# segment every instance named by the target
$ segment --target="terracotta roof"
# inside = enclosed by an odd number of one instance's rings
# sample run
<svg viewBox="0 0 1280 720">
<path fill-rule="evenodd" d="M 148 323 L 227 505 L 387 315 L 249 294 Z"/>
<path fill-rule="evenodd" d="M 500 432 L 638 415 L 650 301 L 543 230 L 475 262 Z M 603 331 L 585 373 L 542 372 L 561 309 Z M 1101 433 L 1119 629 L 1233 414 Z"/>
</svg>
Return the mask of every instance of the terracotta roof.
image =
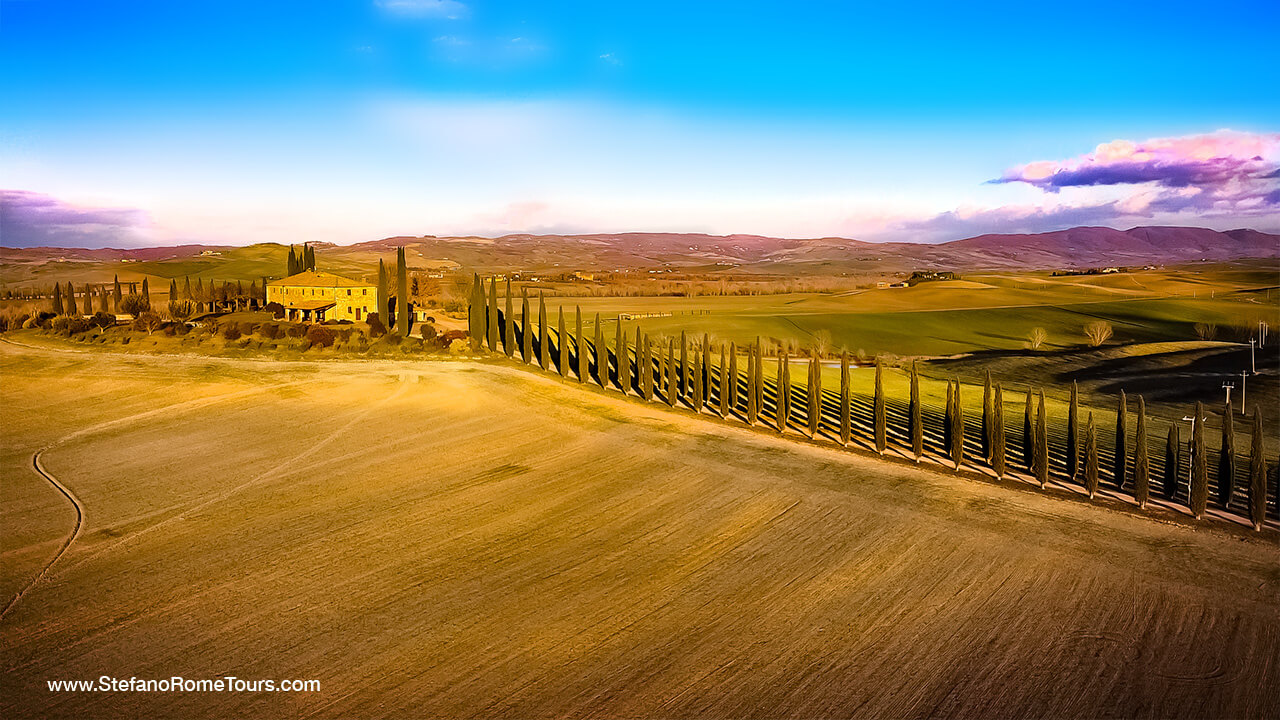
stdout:
<svg viewBox="0 0 1280 720">
<path fill-rule="evenodd" d="M 295 309 L 312 311 L 328 309 L 336 304 L 334 300 L 314 299 L 295 302 L 288 302 L 283 304 L 286 309 Z"/>
<path fill-rule="evenodd" d="M 298 287 L 355 288 L 374 287 L 374 284 L 355 280 L 326 272 L 309 270 L 288 277 L 268 282 L 268 286 L 283 287 Z"/>
</svg>

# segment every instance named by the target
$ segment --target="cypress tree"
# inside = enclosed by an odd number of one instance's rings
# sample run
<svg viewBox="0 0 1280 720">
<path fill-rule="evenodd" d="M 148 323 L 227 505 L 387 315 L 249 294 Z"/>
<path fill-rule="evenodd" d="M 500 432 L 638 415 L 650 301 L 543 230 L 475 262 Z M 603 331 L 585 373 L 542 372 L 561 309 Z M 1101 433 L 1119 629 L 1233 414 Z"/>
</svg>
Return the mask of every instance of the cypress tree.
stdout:
<svg viewBox="0 0 1280 720">
<path fill-rule="evenodd" d="M 65 314 L 61 287 L 59 283 L 54 283 L 51 309 L 54 314 L 60 316 Z"/>
<path fill-rule="evenodd" d="M 1122 490 L 1125 483 L 1128 459 L 1127 444 L 1127 396 L 1122 389 L 1119 393 L 1116 421 L 1116 430 L 1113 463 L 1113 478 L 1117 490 Z"/>
<path fill-rule="evenodd" d="M 730 377 L 728 372 L 726 346 L 722 343 L 720 349 L 721 354 L 719 368 L 719 386 L 718 393 L 719 413 L 722 418 L 728 418 L 730 410 L 728 389 L 730 386 Z"/>
<path fill-rule="evenodd" d="M 397 253 L 397 283 L 396 328 L 401 337 L 408 337 L 411 326 L 411 319 L 409 307 L 407 268 L 404 247 L 399 247 Z M 490 290 L 491 312 L 490 323 L 497 324 L 491 313 L 496 313 L 496 285 L 491 278 Z M 490 351 L 497 351 L 491 336 L 490 345 Z M 311 258 L 312 265 L 310 269 L 314 269 L 314 257 L 312 253 Z M 490 334 L 495 331 L 491 327 Z"/>
<path fill-rule="evenodd" d="M 992 447 L 990 461 L 993 470 L 998 478 L 1003 478 L 1006 468 L 1006 442 L 1004 422 L 1002 392 L 1000 384 L 996 383 L 993 390 L 992 413 Z"/>
<path fill-rule="evenodd" d="M 92 315 L 93 313 L 92 292 L 91 287 L 87 283 L 84 288 L 83 301 L 83 315 Z"/>
<path fill-rule="evenodd" d="M 1096 428 L 1094 424 L 1092 412 L 1087 415 L 1085 434 L 1085 466 L 1084 470 L 1086 490 L 1090 499 L 1094 497 L 1097 491 L 1099 483 L 1099 465 Z"/>
<path fill-rule="evenodd" d="M 1253 413 L 1250 452 L 1249 477 L 1249 502 L 1250 518 L 1254 525 L 1256 531 L 1261 529 L 1264 522 L 1267 502 L 1267 483 L 1264 458 L 1262 418 L 1256 406 Z"/>
<path fill-rule="evenodd" d="M 947 381 L 947 394 L 944 409 L 944 419 L 942 431 L 943 437 L 943 452 L 950 456 L 952 445 L 952 438 L 954 403 L 953 395 L 954 389 L 953 385 L 951 381 Z"/>
<path fill-rule="evenodd" d="M 306 270 L 315 271 L 316 267 L 316 261 L 314 249 L 308 244 L 304 244 L 304 255 L 306 259 Z M 403 247 L 401 251 L 403 254 Z"/>
<path fill-rule="evenodd" d="M 178 295 L 177 290 L 176 279 L 171 279 L 169 290 L 169 302 L 174 303 L 178 301 Z M 86 296 L 88 289 L 86 286 Z"/>
<path fill-rule="evenodd" d="M 468 319 L 469 339 L 473 353 L 479 350 L 483 335 L 483 314 L 485 306 L 483 299 L 483 289 L 478 274 L 474 274 L 473 283 L 468 310 Z M 376 296 L 376 312 L 384 327 L 389 327 L 390 316 L 389 309 L 388 286 L 389 282 L 385 266 L 384 260 L 380 258 L 378 264 L 378 276 Z"/>
<path fill-rule="evenodd" d="M 842 445 L 847 446 L 851 440 L 851 399 L 850 378 L 849 357 L 847 351 L 843 351 L 841 355 L 840 414 L 840 436 Z"/>
<path fill-rule="evenodd" d="M 1197 402 L 1193 424 L 1192 435 L 1193 446 L 1191 461 L 1191 475 L 1190 504 L 1193 515 L 1197 519 L 1201 519 L 1205 513 L 1208 497 L 1208 473 L 1203 424 L 1204 412 L 1202 403 Z"/>
<path fill-rule="evenodd" d="M 882 378 L 882 362 L 877 357 L 875 369 L 873 409 L 874 441 L 877 452 L 884 453 L 887 446 L 887 426 L 885 401 Z"/>
<path fill-rule="evenodd" d="M 912 449 L 916 462 L 919 462 L 923 455 L 923 441 L 924 435 L 923 428 L 922 409 L 918 369 L 915 361 L 913 359 L 911 367 L 909 420 Z"/>
<path fill-rule="evenodd" d="M 557 339 L 556 341 L 558 349 L 557 369 L 561 377 L 567 377 L 568 371 L 568 343 L 566 337 L 563 304 L 558 309 Z"/>
<path fill-rule="evenodd" d="M 1048 455 L 1047 422 L 1044 391 L 1040 390 L 1038 400 L 1035 438 L 1036 440 L 1036 476 L 1042 489 L 1048 486 Z"/>
<path fill-rule="evenodd" d="M 290 244 L 286 271 L 288 276 L 292 276 L 298 273 L 298 261 L 294 247 Z"/>
<path fill-rule="evenodd" d="M 108 299 L 108 292 L 105 286 L 103 285 L 98 287 L 99 311 L 103 313 L 109 312 Z"/>
<path fill-rule="evenodd" d="M 623 328 L 622 322 L 619 315 L 615 348 L 615 352 L 617 368 L 617 385 L 624 396 L 628 393 L 630 386 L 630 356 L 628 348 L 628 337 Z"/>
<path fill-rule="evenodd" d="M 759 415 L 764 415 L 764 371 L 763 367 L 764 363 L 763 348 L 760 338 L 757 338 L 756 352 L 757 360 L 755 370 L 755 389 L 754 387 L 756 407 Z"/>
<path fill-rule="evenodd" d="M 682 330 L 680 336 L 679 367 L 679 384 L 678 397 L 688 402 L 688 398 L 690 381 L 690 375 L 688 363 L 688 344 L 686 331 Z"/>
<path fill-rule="evenodd" d="M 1071 480 L 1075 480 L 1079 471 L 1079 450 L 1078 427 L 1079 399 L 1077 382 L 1073 380 L 1071 389 L 1067 428 L 1066 429 L 1066 453 L 1067 473 Z"/>
<path fill-rule="evenodd" d="M 667 399 L 669 406 L 676 407 L 677 403 L 677 396 L 679 392 L 679 381 L 674 350 L 675 339 L 670 337 L 668 341 L 667 364 Z"/>
<path fill-rule="evenodd" d="M 521 355 L 523 363 L 527 364 L 531 363 L 533 356 L 533 326 L 530 303 L 527 293 L 527 288 L 522 288 L 521 340 Z"/>
<path fill-rule="evenodd" d="M 1147 443 L 1147 434 L 1144 397 L 1138 395 L 1138 412 L 1135 443 L 1134 472 L 1134 498 L 1140 508 L 1145 508 L 1149 497 L 1149 485 L 1150 473 Z"/>
<path fill-rule="evenodd" d="M 1219 459 L 1217 471 L 1218 491 L 1218 502 L 1224 508 L 1228 508 L 1233 497 L 1235 470 L 1235 452 L 1233 410 L 1229 403 L 1224 406 L 1222 417 L 1222 423 Z"/>
<path fill-rule="evenodd" d="M 777 394 L 778 400 L 777 421 L 778 431 L 784 434 L 790 419 L 791 403 L 790 363 L 786 351 L 784 350 L 779 353 L 778 360 Z"/>
<path fill-rule="evenodd" d="M 503 335 L 502 340 L 504 352 L 508 358 L 513 357 L 515 348 L 514 331 L 514 312 L 510 278 L 506 282 L 506 294 L 503 323 L 502 326 Z"/>
<path fill-rule="evenodd" d="M 538 353 L 540 366 L 545 371 L 549 369 L 552 361 L 550 354 L 549 330 L 547 316 L 545 297 L 544 293 L 539 293 L 539 344 Z"/>
<path fill-rule="evenodd" d="M 695 413 L 701 413 L 702 411 L 704 393 L 701 362 L 701 354 L 695 354 L 693 360 L 693 370 L 694 370 L 692 382 L 693 386 L 692 391 L 693 399 L 692 406 Z"/>
<path fill-rule="evenodd" d="M 727 388 L 728 404 L 731 411 L 736 411 L 738 407 L 738 364 L 736 343 L 731 342 L 729 346 L 728 356 L 729 368 L 728 373 L 730 380 Z"/>
<path fill-rule="evenodd" d="M 597 381 L 601 388 L 607 389 L 609 386 L 609 372 L 608 349 L 604 339 L 603 330 L 599 313 L 595 314 L 595 344 L 597 373 Z"/>
<path fill-rule="evenodd" d="M 488 305 L 486 315 L 486 342 L 490 352 L 498 352 L 499 321 L 498 314 L 498 298 L 496 290 L 496 278 L 491 276 L 489 286 Z"/>
<path fill-rule="evenodd" d="M 640 347 L 643 350 L 638 369 L 639 374 L 640 388 L 643 396 L 646 401 L 652 401 L 653 397 L 653 370 L 652 351 L 650 339 L 646 336 L 642 336 Z"/>
<path fill-rule="evenodd" d="M 816 438 L 820 430 L 821 412 L 821 368 L 815 351 L 810 360 L 809 371 L 808 406 L 807 415 L 809 435 Z"/>
<path fill-rule="evenodd" d="M 747 389 L 746 408 L 747 421 L 749 425 L 755 425 L 758 418 L 758 412 L 757 395 L 755 391 L 756 379 L 757 356 L 755 347 L 748 347 Z"/>
<path fill-rule="evenodd" d="M 142 282 L 141 295 L 143 302 L 143 307 L 147 310 L 151 310 L 151 300 L 149 290 L 148 279 L 144 278 Z"/>
<path fill-rule="evenodd" d="M 657 368 L 655 393 L 660 396 L 663 402 L 668 402 L 666 384 L 668 373 L 668 359 L 667 344 L 662 342 L 661 337 L 657 342 Z"/>
<path fill-rule="evenodd" d="M 189 276 L 184 277 L 183 299 L 187 301 L 193 301 L 192 288 L 189 277 Z M 264 279 L 264 291 L 265 289 L 265 277 Z"/>
<path fill-rule="evenodd" d="M 989 368 L 984 374 L 983 400 L 981 422 L 982 446 L 982 457 L 990 463 L 992 444 L 991 440 L 992 426 L 992 382 Z"/>
<path fill-rule="evenodd" d="M 703 390 L 703 405 L 709 406 L 711 397 L 710 389 L 711 387 L 711 359 L 709 337 L 708 333 L 704 333 L 702 339 L 702 354 L 700 366 L 701 379 Z"/>
<path fill-rule="evenodd" d="M 964 456 L 963 440 L 964 422 L 963 409 L 961 401 L 961 387 L 959 381 L 954 380 L 955 388 L 953 396 L 954 408 L 952 414 L 953 427 L 950 434 L 952 443 L 951 455 L 955 463 L 955 469 L 958 471 L 962 465 Z"/>
<path fill-rule="evenodd" d="M 1024 414 L 1022 450 L 1023 456 L 1023 467 L 1029 473 L 1034 474 L 1034 447 L 1033 406 L 1032 393 L 1029 388 L 1026 394 Z"/>
<path fill-rule="evenodd" d="M 589 374 L 589 359 L 588 348 L 583 331 L 582 316 L 580 306 L 575 306 L 576 313 L 575 320 L 575 340 L 577 355 L 577 373 L 579 382 L 586 382 Z"/>
<path fill-rule="evenodd" d="M 1163 481 L 1162 488 L 1163 496 L 1167 499 L 1172 500 L 1176 498 L 1178 486 L 1180 479 L 1181 453 L 1180 433 L 1178 426 L 1175 424 L 1170 426 L 1167 437 L 1165 453 Z"/>
<path fill-rule="evenodd" d="M 193 294 L 193 301 L 200 303 L 206 302 L 206 296 L 202 280 L 198 278 Z M 117 282 L 116 289 L 116 293 L 119 294 L 119 285 Z"/>
<path fill-rule="evenodd" d="M 121 285 L 117 274 L 113 279 L 114 284 L 113 293 L 113 307 L 117 314 L 120 310 L 120 304 L 122 300 L 122 292 Z"/>
<path fill-rule="evenodd" d="M 648 364 L 648 358 L 647 347 L 642 359 L 642 334 L 639 326 L 637 324 L 636 331 L 635 347 L 636 367 L 636 373 L 635 380 L 637 393 L 643 394 L 643 384 L 645 376 L 651 374 L 651 370 Z M 645 340 L 645 345 L 647 345 L 647 340 Z"/>
</svg>

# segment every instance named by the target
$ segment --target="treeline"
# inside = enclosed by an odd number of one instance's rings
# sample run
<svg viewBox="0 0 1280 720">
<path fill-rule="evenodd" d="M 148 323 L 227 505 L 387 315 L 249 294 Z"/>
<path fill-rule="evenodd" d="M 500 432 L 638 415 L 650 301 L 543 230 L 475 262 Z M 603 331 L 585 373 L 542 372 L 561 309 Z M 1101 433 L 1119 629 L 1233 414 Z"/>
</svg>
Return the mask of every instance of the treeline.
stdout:
<svg viewBox="0 0 1280 720">
<path fill-rule="evenodd" d="M 528 294 L 522 291 L 518 323 L 509 280 L 501 297 L 495 279 L 486 284 L 476 275 L 470 293 L 469 332 L 472 350 L 498 352 L 563 376 L 650 400 L 770 427 L 781 434 L 794 432 L 846 446 L 859 441 L 883 454 L 892 446 L 918 462 L 929 456 L 942 459 L 954 469 L 984 470 L 999 478 L 1021 475 L 1046 488 L 1050 482 L 1078 485 L 1091 499 L 1104 490 L 1130 497 L 1141 508 L 1158 498 L 1168 505 L 1183 505 L 1199 520 L 1211 507 L 1245 516 L 1259 530 L 1268 512 L 1268 486 L 1276 488 L 1279 462 L 1268 467 L 1264 459 L 1263 420 L 1256 407 L 1251 417 L 1247 459 L 1238 457 L 1232 408 L 1224 405 L 1217 462 L 1211 464 L 1206 442 L 1208 412 L 1198 403 L 1186 449 L 1176 424 L 1168 425 L 1163 454 L 1150 452 L 1156 440 L 1141 396 L 1132 403 L 1122 391 L 1117 400 L 1116 424 L 1108 452 L 1091 411 L 1082 418 L 1078 389 L 1072 385 L 1066 421 L 1048 416 L 1044 390 L 1023 391 L 1021 417 L 1006 418 L 1005 387 L 987 374 L 978 421 L 967 419 L 959 380 L 947 381 L 947 400 L 941 411 L 922 402 L 920 374 L 912 362 L 907 401 L 885 395 L 882 365 L 877 362 L 872 396 L 860 397 L 851 392 L 850 355 L 841 353 L 839 391 L 823 389 L 819 352 L 808 354 L 806 381 L 800 386 L 792 379 L 792 358 L 785 347 L 772 361 L 777 366 L 772 378 L 765 378 L 766 355 L 761 340 L 742 347 L 732 342 L 714 349 L 707 335 L 692 343 L 685 333 L 657 343 L 638 326 L 628 335 L 619 321 L 610 347 L 597 313 L 592 338 L 585 336 L 581 310 L 576 308 L 571 332 L 562 306 L 550 323 L 544 298 L 539 296 L 536 327 Z"/>
</svg>

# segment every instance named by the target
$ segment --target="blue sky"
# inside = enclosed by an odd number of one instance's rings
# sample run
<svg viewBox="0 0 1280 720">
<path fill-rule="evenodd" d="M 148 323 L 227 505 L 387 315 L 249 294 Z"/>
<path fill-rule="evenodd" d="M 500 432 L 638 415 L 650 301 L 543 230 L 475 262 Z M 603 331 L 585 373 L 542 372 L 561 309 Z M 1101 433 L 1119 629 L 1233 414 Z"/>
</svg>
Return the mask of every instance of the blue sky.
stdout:
<svg viewBox="0 0 1280 720">
<path fill-rule="evenodd" d="M 659 230 L 938 241 L 991 231 L 1034 231 L 1085 223 L 1123 227 L 1151 223 L 1280 229 L 1272 166 L 1280 162 L 1280 94 L 1270 89 L 1279 60 L 1280 10 L 1272 3 L 916 3 L 507 3 L 459 0 L 353 0 L 345 3 L 0 1 L 0 187 L 6 191 L 0 242 L 116 245 L 182 242 L 363 241 L 388 235 Z M 1047 183 L 1016 171 L 1037 161 L 1080 177 L 1079 167 L 1150 165 L 1143 173 L 1089 172 L 1090 184 Z M 1187 162 L 1234 168 L 1229 173 L 1186 173 Z"/>
</svg>

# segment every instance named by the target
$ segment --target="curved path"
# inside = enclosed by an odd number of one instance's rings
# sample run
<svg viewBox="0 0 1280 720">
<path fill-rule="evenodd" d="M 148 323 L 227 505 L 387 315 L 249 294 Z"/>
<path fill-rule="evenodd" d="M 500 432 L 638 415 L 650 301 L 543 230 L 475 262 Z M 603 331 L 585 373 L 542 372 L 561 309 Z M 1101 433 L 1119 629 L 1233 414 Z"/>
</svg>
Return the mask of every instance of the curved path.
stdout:
<svg viewBox="0 0 1280 720">
<path fill-rule="evenodd" d="M 70 441 L 126 423 L 177 410 L 193 409 L 216 403 L 295 384 L 302 381 L 293 381 L 228 393 L 211 397 L 185 401 L 107 421 L 70 433 L 39 449 L 32 454 L 31 468 L 72 504 L 76 514 L 75 525 L 55 554 L 29 582 L 8 602 L 0 613 L 0 621 L 17 605 L 24 596 L 49 575 L 50 570 L 64 556 L 81 533 L 84 526 L 85 508 L 77 496 L 42 465 L 41 456 L 46 452 Z"/>
<path fill-rule="evenodd" d="M 55 554 L 29 582 L 14 596 L 0 613 L 0 620 L 21 600 L 23 596 L 44 578 L 52 567 L 66 552 L 74 541 L 79 537 L 84 525 L 84 507 L 79 498 L 43 467 L 40 461 L 40 456 L 49 447 L 45 447 L 35 452 L 32 456 L 32 468 L 66 498 L 72 505 L 76 513 L 75 525 L 72 531 L 66 538 Z"/>
</svg>

